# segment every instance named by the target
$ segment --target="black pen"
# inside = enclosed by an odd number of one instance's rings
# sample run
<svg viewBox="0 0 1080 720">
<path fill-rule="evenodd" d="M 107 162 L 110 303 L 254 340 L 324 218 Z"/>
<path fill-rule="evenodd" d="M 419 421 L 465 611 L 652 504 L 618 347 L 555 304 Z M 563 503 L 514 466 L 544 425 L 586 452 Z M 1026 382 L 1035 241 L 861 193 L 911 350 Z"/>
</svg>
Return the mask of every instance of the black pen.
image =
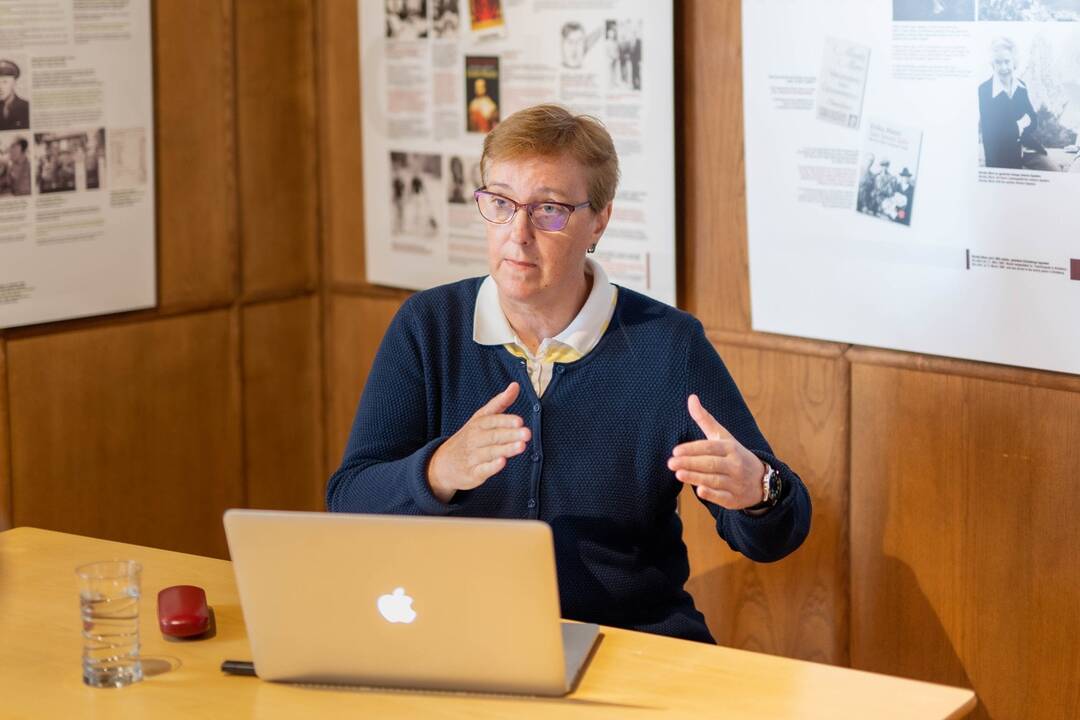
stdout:
<svg viewBox="0 0 1080 720">
<path fill-rule="evenodd" d="M 226 660 L 222 661 L 221 670 L 226 673 L 235 675 L 256 676 L 254 665 L 252 661 L 232 660 Z"/>
</svg>

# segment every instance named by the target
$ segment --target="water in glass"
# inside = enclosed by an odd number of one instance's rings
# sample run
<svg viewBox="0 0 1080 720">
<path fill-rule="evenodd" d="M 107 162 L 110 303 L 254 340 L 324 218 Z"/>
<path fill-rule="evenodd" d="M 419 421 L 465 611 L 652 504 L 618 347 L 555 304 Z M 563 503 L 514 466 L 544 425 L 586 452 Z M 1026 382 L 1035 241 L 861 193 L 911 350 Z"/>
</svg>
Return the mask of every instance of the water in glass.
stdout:
<svg viewBox="0 0 1080 720">
<path fill-rule="evenodd" d="M 120 567 L 121 563 L 102 563 L 114 567 L 92 570 L 87 574 L 81 571 L 80 599 L 83 643 L 83 679 L 86 684 L 97 687 L 123 687 L 142 679 L 142 669 L 139 657 L 139 606 L 140 594 L 138 564 L 131 563 L 135 568 L 130 571 Z"/>
</svg>

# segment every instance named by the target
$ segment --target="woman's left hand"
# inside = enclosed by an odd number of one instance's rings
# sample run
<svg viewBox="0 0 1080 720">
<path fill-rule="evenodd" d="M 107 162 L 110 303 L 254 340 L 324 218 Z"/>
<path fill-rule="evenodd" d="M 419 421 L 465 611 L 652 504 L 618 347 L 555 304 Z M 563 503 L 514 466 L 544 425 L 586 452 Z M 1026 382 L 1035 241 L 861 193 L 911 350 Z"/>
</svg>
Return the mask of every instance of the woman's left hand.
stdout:
<svg viewBox="0 0 1080 720">
<path fill-rule="evenodd" d="M 698 397 L 692 394 L 688 399 L 688 409 L 692 418 L 705 435 L 707 439 L 684 443 L 675 447 L 667 465 L 679 481 L 695 486 L 695 492 L 701 498 L 731 510 L 743 509 L 760 503 L 763 498 L 762 482 L 765 471 L 764 463 L 740 443 L 702 406 Z"/>
</svg>

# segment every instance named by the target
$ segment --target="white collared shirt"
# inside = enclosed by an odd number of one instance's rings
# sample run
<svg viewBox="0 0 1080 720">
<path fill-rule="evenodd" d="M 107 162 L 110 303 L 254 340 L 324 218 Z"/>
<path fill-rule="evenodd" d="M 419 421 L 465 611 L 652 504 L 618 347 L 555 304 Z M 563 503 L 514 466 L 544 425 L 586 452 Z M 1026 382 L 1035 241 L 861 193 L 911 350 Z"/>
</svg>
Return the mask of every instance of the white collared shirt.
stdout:
<svg viewBox="0 0 1080 720">
<path fill-rule="evenodd" d="M 611 284 L 600 264 L 591 258 L 586 258 L 586 272 L 592 276 L 592 287 L 584 305 L 570 324 L 555 337 L 542 339 L 534 356 L 518 337 L 508 322 L 499 302 L 497 285 L 490 275 L 483 281 L 477 296 L 474 312 L 474 341 L 483 345 L 502 345 L 510 352 L 526 361 L 530 381 L 538 397 L 542 396 L 550 381 L 555 363 L 570 363 L 580 359 L 595 347 L 607 329 L 614 312 L 617 296 L 617 288 Z"/>
<path fill-rule="evenodd" d="M 997 74 L 995 73 L 992 78 L 992 82 L 991 97 L 994 98 L 1000 93 L 1004 93 L 1011 99 L 1019 87 L 1023 86 L 1023 82 L 1014 77 L 1013 79 L 1012 86 L 1008 88 L 1000 82 Z"/>
</svg>

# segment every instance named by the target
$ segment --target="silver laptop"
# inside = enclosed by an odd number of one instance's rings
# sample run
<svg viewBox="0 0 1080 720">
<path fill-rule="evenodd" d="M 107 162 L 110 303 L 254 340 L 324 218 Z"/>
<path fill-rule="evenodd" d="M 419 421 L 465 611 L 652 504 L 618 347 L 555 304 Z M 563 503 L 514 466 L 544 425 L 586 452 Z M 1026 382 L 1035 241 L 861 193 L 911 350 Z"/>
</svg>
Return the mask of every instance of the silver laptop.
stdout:
<svg viewBox="0 0 1080 720">
<path fill-rule="evenodd" d="M 571 690 L 598 636 L 597 625 L 561 622 L 551 527 L 537 521 L 230 510 L 225 513 L 224 523 L 257 676 L 267 680 L 560 696 Z"/>
</svg>

